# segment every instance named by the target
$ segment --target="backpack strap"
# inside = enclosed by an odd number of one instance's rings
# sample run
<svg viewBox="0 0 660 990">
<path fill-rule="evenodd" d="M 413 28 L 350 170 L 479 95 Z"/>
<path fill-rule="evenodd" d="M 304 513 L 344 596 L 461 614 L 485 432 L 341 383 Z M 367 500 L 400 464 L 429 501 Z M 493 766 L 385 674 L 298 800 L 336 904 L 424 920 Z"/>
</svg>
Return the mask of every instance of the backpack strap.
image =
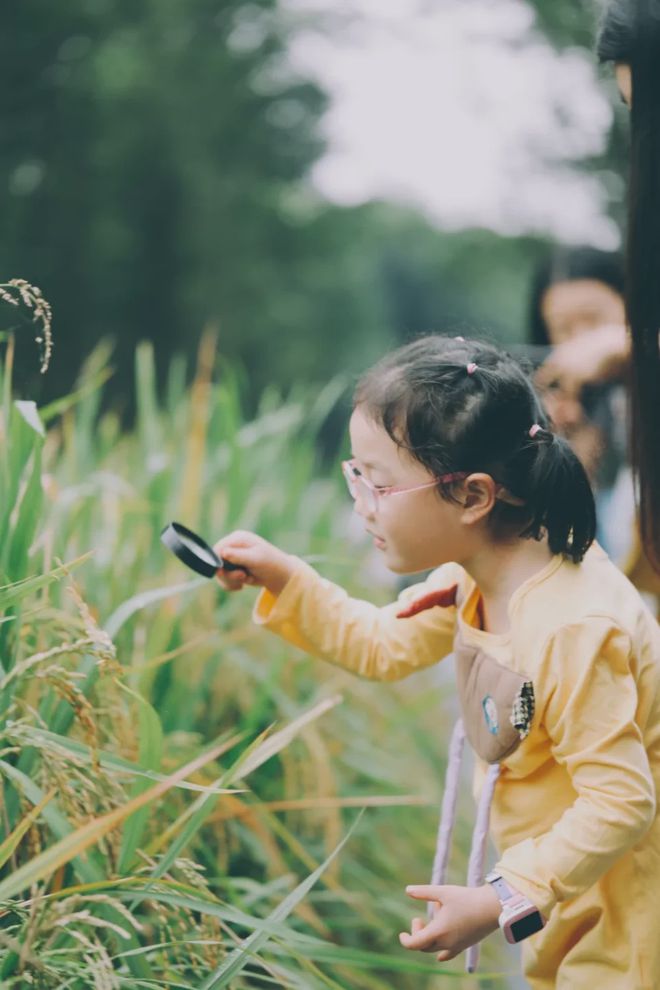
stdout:
<svg viewBox="0 0 660 990">
<path fill-rule="evenodd" d="M 449 748 L 442 803 L 431 880 L 431 884 L 442 885 L 446 882 L 446 874 L 456 816 L 461 767 L 466 738 L 463 720 L 459 718 L 452 732 Z M 489 832 L 490 815 L 496 783 L 500 774 L 500 765 L 496 763 L 488 766 L 486 778 L 480 796 L 472 838 L 467 880 L 467 887 L 478 887 L 484 882 L 484 868 Z M 478 965 L 480 950 L 478 944 L 469 948 L 466 955 L 466 971 L 473 974 Z M 434 910 L 433 901 L 427 904 L 427 916 L 432 919 Z"/>
</svg>

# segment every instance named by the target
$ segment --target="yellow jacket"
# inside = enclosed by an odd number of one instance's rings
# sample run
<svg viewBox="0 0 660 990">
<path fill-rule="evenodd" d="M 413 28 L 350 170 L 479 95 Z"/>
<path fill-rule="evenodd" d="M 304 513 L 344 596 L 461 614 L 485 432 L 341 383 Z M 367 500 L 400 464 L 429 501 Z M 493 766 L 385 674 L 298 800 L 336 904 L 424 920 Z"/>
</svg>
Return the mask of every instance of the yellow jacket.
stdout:
<svg viewBox="0 0 660 990">
<path fill-rule="evenodd" d="M 522 944 L 525 973 L 534 990 L 658 990 L 660 986 L 660 819 L 656 810 L 656 795 L 660 790 L 660 629 L 636 591 L 596 545 L 578 566 L 557 555 L 544 569 L 517 589 L 510 602 L 510 630 L 505 634 L 487 633 L 478 628 L 479 589 L 460 566 L 451 563 L 435 570 L 425 582 L 407 589 L 397 602 L 382 608 L 350 597 L 302 561 L 277 599 L 263 590 L 255 606 L 254 620 L 306 651 L 369 679 L 394 680 L 436 663 L 451 652 L 457 626 L 464 641 L 485 650 L 500 663 L 532 680 L 537 705 L 530 733 L 504 761 L 493 801 L 491 828 L 501 858 L 496 866 L 508 882 L 529 897 L 549 920 L 545 929 Z M 451 584 L 459 585 L 461 606 L 429 609 L 407 618 L 396 617 L 403 605 Z M 478 791 L 486 765 L 477 760 L 476 785 Z"/>
</svg>

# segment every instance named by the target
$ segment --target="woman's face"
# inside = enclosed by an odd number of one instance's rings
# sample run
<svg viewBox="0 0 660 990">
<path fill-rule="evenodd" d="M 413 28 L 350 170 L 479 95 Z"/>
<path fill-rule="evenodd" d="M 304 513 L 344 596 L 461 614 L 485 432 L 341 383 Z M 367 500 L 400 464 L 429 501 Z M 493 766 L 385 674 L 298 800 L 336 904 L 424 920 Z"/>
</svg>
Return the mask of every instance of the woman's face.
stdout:
<svg viewBox="0 0 660 990">
<path fill-rule="evenodd" d="M 632 74 L 630 65 L 622 62 L 615 63 L 615 77 L 623 100 L 630 109 L 632 102 Z"/>
<path fill-rule="evenodd" d="M 623 325 L 625 321 L 625 310 L 623 297 L 608 285 L 596 279 L 578 279 L 558 282 L 550 286 L 544 294 L 541 303 L 541 313 L 547 329 L 549 341 L 554 347 L 566 341 L 609 325 Z"/>
</svg>

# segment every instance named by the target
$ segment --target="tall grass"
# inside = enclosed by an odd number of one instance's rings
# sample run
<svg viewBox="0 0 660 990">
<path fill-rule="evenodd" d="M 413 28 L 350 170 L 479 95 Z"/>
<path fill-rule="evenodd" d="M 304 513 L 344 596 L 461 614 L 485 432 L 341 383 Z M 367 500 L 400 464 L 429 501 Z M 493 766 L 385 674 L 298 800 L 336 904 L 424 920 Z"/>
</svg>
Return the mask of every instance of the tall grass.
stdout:
<svg viewBox="0 0 660 990">
<path fill-rule="evenodd" d="M 194 385 L 187 389 L 182 362 L 171 363 L 163 402 L 158 401 L 153 350 L 142 344 L 136 355 L 137 422 L 134 431 L 122 434 L 117 413 L 100 411 L 109 355 L 102 347 L 86 362 L 74 395 L 43 409 L 11 399 L 11 344 L 3 367 L 0 469 L 0 701 L 3 802 L 0 847 L 0 979 L 6 988 L 225 987 L 366 988 L 472 987 L 478 982 L 462 975 L 460 961 L 444 968 L 400 950 L 396 936 L 412 915 L 402 886 L 427 877 L 432 856 L 446 741 L 452 716 L 447 690 L 432 670 L 398 686 L 367 683 L 301 655 L 251 624 L 252 591 L 229 597 L 213 582 L 192 578 L 159 544 L 160 529 L 177 518 L 214 540 L 234 527 L 250 528 L 310 560 L 326 575 L 371 598 L 385 591 L 363 587 L 357 551 L 345 539 L 346 502 L 336 477 L 319 474 L 314 438 L 343 385 L 335 382 L 319 394 L 303 388 L 284 399 L 274 391 L 264 395 L 255 419 L 244 421 L 238 375 L 218 361 L 212 335 L 202 342 Z M 495 940 L 484 952 L 484 970 L 501 967 Z M 466 841 L 459 836 L 455 880 L 464 875 Z M 507 979 L 481 975 L 480 986 L 504 987 Z"/>
</svg>

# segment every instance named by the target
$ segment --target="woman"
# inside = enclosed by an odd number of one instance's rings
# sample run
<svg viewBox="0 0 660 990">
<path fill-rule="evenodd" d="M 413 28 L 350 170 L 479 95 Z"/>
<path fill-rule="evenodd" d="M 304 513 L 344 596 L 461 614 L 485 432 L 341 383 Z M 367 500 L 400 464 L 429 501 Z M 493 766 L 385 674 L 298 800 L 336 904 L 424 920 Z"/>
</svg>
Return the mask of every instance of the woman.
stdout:
<svg viewBox="0 0 660 990">
<path fill-rule="evenodd" d="M 660 353 L 659 340 L 660 316 L 660 3 L 656 0 L 610 0 L 597 45 L 599 60 L 613 63 L 622 97 L 631 109 L 631 134 L 628 229 L 626 267 L 626 304 L 629 335 L 617 328 L 609 328 L 582 344 L 581 355 L 570 345 L 554 354 L 543 374 L 547 382 L 560 376 L 564 388 L 576 390 L 583 381 L 603 379 L 628 363 L 631 419 L 631 458 L 638 485 L 641 534 L 646 552 L 655 569 L 660 571 Z"/>
<path fill-rule="evenodd" d="M 567 344 L 578 346 L 606 327 L 616 327 L 625 333 L 624 279 L 622 258 L 617 254 L 588 247 L 558 247 L 538 266 L 532 285 L 530 316 L 530 343 L 539 348 L 557 348 Z M 585 467 L 595 491 L 599 522 L 598 540 L 616 562 L 620 563 L 626 552 L 620 543 L 624 536 L 619 517 L 612 526 L 607 510 L 619 478 L 626 470 L 625 401 L 620 381 L 594 382 L 568 393 L 562 388 L 547 388 L 544 396 L 546 406 L 558 431 L 569 441 Z M 631 486 L 627 484 L 631 505 L 633 501 Z"/>
<path fill-rule="evenodd" d="M 611 361 L 609 367 L 593 365 L 588 380 L 584 381 L 585 362 L 583 358 L 602 347 L 602 337 L 626 347 L 623 260 L 619 254 L 588 247 L 561 247 L 554 250 L 537 269 L 532 285 L 529 326 L 530 344 L 540 348 L 553 347 L 553 354 L 541 369 L 546 379 L 545 404 L 557 429 L 571 444 L 589 474 L 595 493 L 598 517 L 598 541 L 644 596 L 651 610 L 660 616 L 660 576 L 651 569 L 641 550 L 635 516 L 634 494 L 628 454 L 624 388 L 621 382 L 627 360 Z M 567 390 L 564 386 L 565 376 L 558 375 L 562 387 L 555 389 L 547 374 L 557 354 L 569 353 L 578 373 L 575 383 Z"/>
</svg>

